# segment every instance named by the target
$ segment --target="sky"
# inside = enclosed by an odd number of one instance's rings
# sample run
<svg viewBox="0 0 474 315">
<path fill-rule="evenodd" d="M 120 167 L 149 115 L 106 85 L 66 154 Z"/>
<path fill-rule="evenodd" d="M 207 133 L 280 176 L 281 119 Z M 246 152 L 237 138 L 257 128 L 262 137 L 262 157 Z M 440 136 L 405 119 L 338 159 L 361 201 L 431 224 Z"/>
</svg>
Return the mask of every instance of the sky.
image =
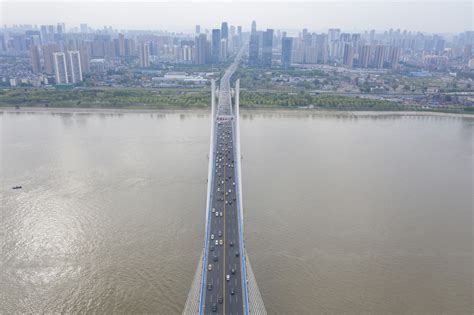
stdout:
<svg viewBox="0 0 474 315">
<path fill-rule="evenodd" d="M 25 24 L 55 24 L 59 22 L 66 22 L 66 27 L 78 26 L 81 22 L 95 28 L 101 28 L 106 24 L 118 29 L 142 29 L 193 32 L 195 24 L 200 24 L 202 29 L 219 27 L 222 21 L 227 21 L 233 25 L 242 25 L 245 32 L 249 29 L 252 20 L 256 20 L 258 29 L 272 28 L 291 31 L 307 28 L 311 31 L 326 31 L 331 27 L 337 27 L 347 31 L 379 30 L 396 29 L 445 34 L 473 30 L 474 12 L 473 1 L 460 0 L 440 0 L 436 1 L 418 0 L 411 1 L 407 0 L 390 1 L 380 0 L 343 0 L 324 1 L 318 0 L 296 1 L 250 1 L 246 0 L 222 1 L 162 1 L 122 1 L 102 0 L 98 1 L 86 0 L 79 1 L 71 0 L 54 1 L 34 0 L 0 0 L 0 25 Z"/>
</svg>

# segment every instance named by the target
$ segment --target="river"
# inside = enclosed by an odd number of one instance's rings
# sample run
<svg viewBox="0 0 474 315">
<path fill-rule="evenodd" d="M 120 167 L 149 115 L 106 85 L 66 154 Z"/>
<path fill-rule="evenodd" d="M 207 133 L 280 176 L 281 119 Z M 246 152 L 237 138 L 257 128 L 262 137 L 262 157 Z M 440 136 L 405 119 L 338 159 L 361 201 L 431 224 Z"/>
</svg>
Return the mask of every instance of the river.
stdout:
<svg viewBox="0 0 474 315">
<path fill-rule="evenodd" d="M 276 112 L 247 112 L 241 115 L 242 166 L 246 248 L 268 312 L 272 314 L 361 313 L 428 313 L 467 314 L 473 310 L 473 142 L 474 120 L 454 117 L 406 115 L 329 115 Z M 148 313 L 171 314 L 181 312 L 196 269 L 203 242 L 210 122 L 207 112 L 156 112 L 138 113 L 116 112 L 53 112 L 18 113 L 3 110 L 0 114 L 1 151 L 0 184 L 1 204 L 0 313 Z M 23 189 L 11 190 L 19 184 Z"/>
</svg>

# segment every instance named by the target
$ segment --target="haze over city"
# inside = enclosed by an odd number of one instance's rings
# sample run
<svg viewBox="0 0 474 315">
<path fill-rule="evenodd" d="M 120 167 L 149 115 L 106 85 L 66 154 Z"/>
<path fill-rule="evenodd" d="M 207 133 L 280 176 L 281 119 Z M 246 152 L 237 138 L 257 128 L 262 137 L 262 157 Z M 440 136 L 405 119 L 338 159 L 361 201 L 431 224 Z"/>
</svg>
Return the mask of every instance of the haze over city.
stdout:
<svg viewBox="0 0 474 315">
<path fill-rule="evenodd" d="M 302 28 L 310 28 L 316 31 L 325 30 L 330 27 L 336 27 L 351 31 L 360 31 L 368 29 L 383 29 L 398 28 L 422 32 L 455 33 L 473 29 L 473 6 L 472 1 L 445 0 L 441 1 L 359 1 L 355 0 L 343 1 L 298 1 L 294 2 L 274 1 L 152 1 L 139 2 L 129 1 L 31 1 L 17 1 L 1 0 L 0 4 L 1 14 L 0 24 L 48 24 L 60 21 L 77 27 L 81 22 L 97 28 L 108 25 L 118 29 L 157 29 L 173 31 L 192 31 L 194 23 L 210 28 L 224 19 L 232 24 L 249 27 L 252 20 L 257 20 L 262 28 L 277 28 L 295 31 Z"/>
</svg>

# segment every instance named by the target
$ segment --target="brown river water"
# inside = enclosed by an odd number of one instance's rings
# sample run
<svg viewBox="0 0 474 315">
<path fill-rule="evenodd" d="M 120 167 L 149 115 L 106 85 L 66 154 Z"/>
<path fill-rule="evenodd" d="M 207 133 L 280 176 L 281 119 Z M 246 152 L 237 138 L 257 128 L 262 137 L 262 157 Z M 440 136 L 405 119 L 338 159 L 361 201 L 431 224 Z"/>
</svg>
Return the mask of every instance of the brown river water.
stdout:
<svg viewBox="0 0 474 315">
<path fill-rule="evenodd" d="M 242 166 L 246 248 L 268 312 L 272 314 L 366 313 L 373 314 L 470 314 L 473 309 L 473 119 L 437 116 L 354 116 L 243 112 L 241 119 Z M 0 111 L 0 216 L 0 313 L 143 313 L 174 314 L 182 311 L 203 246 L 210 122 L 206 112 L 169 113 L 15 113 Z M 23 189 L 11 190 L 20 184 Z"/>
</svg>

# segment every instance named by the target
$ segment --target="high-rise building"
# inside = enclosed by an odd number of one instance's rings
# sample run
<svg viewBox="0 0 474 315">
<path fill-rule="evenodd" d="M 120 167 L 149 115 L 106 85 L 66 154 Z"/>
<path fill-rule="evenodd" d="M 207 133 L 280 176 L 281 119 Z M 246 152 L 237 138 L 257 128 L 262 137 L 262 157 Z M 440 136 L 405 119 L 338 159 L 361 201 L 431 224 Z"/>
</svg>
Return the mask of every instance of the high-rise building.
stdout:
<svg viewBox="0 0 474 315">
<path fill-rule="evenodd" d="M 257 66 L 259 63 L 259 37 L 257 33 L 250 35 L 249 48 L 249 64 L 252 66 Z"/>
<path fill-rule="evenodd" d="M 223 53 L 221 48 L 221 55 L 225 58 L 223 59 L 227 59 L 228 47 L 229 43 L 231 39 L 229 36 L 229 30 L 228 23 L 226 22 L 222 22 L 221 27 L 221 39 L 226 39 L 225 44 L 226 45 L 225 50 L 225 56 Z"/>
<path fill-rule="evenodd" d="M 343 42 L 345 43 L 350 42 L 351 38 L 351 34 L 349 33 L 342 33 L 341 32 L 340 37 L 339 39 Z"/>
<path fill-rule="evenodd" d="M 55 66 L 54 53 L 60 51 L 58 45 L 54 43 L 50 43 L 52 44 L 43 45 L 42 48 L 44 64 L 44 71 L 48 74 L 54 74 L 55 72 Z"/>
<path fill-rule="evenodd" d="M 66 28 L 65 23 L 57 23 L 57 33 L 60 34 L 66 33 Z"/>
<path fill-rule="evenodd" d="M 361 34 L 357 33 L 353 33 L 355 34 L 352 34 L 351 39 L 352 44 L 354 53 L 357 55 L 360 49 L 361 41 Z"/>
<path fill-rule="evenodd" d="M 194 62 L 197 64 L 204 64 L 208 63 L 208 43 L 207 39 L 206 34 L 198 34 L 200 35 L 195 38 L 195 55 Z"/>
<path fill-rule="evenodd" d="M 308 45 L 304 44 L 304 63 L 311 64 L 316 64 L 317 62 L 317 49 L 316 47 L 312 45 Z"/>
<path fill-rule="evenodd" d="M 26 40 L 26 36 L 23 34 L 16 34 L 12 36 L 12 42 L 14 51 L 19 52 L 27 51 Z"/>
<path fill-rule="evenodd" d="M 192 61 L 192 56 L 193 48 L 192 46 L 184 45 L 182 47 L 182 60 L 187 63 Z"/>
<path fill-rule="evenodd" d="M 88 25 L 84 23 L 83 23 L 81 24 L 80 25 L 80 29 L 81 33 L 88 33 Z"/>
<path fill-rule="evenodd" d="M 81 62 L 81 69 L 83 73 L 88 73 L 90 70 L 90 44 L 88 43 L 81 43 L 83 44 L 79 45 L 79 50 Z"/>
<path fill-rule="evenodd" d="M 54 54 L 53 52 L 54 64 L 55 72 L 56 84 L 67 84 L 69 83 L 67 70 L 66 57 L 64 53 L 60 52 L 55 52 Z"/>
<path fill-rule="evenodd" d="M 0 34 L 0 52 L 6 51 L 5 38 L 3 34 Z"/>
<path fill-rule="evenodd" d="M 136 49 L 135 40 L 130 38 L 126 38 L 125 41 L 125 56 L 135 56 L 136 54 Z"/>
<path fill-rule="evenodd" d="M 125 39 L 124 34 L 120 33 L 119 32 L 118 39 L 118 55 L 121 57 L 125 56 Z"/>
<path fill-rule="evenodd" d="M 385 59 L 386 47 L 387 46 L 381 45 L 377 45 L 375 48 L 374 63 L 375 64 L 373 64 L 375 68 L 383 68 Z"/>
<path fill-rule="evenodd" d="M 265 67 L 271 67 L 272 65 L 272 60 L 273 40 L 273 29 L 268 29 L 263 33 L 262 44 L 262 65 Z"/>
<path fill-rule="evenodd" d="M 47 25 L 41 25 L 40 27 L 41 39 L 43 44 L 47 42 L 48 40 L 49 42 L 49 37 Z"/>
<path fill-rule="evenodd" d="M 329 41 L 333 42 L 334 41 L 339 40 L 340 34 L 340 29 L 336 29 L 332 28 L 328 30 Z"/>
<path fill-rule="evenodd" d="M 308 29 L 306 28 L 305 27 L 302 31 L 302 36 L 304 39 L 307 35 L 311 35 L 308 33 Z"/>
<path fill-rule="evenodd" d="M 221 40 L 221 44 L 220 53 L 221 53 L 220 57 L 220 61 L 224 62 L 227 61 L 227 49 L 228 45 L 227 43 L 227 39 L 223 38 Z"/>
<path fill-rule="evenodd" d="M 150 66 L 149 55 L 149 45 L 145 43 L 141 43 L 139 46 L 139 53 L 140 67 L 144 68 Z"/>
<path fill-rule="evenodd" d="M 367 68 L 369 64 L 370 57 L 371 51 L 371 46 L 367 44 L 361 47 L 361 52 L 359 55 L 359 60 L 358 58 L 359 66 L 359 67 L 363 68 Z"/>
<path fill-rule="evenodd" d="M 195 28 L 195 32 L 196 34 L 200 34 L 201 33 L 200 26 L 201 25 L 196 25 Z"/>
<path fill-rule="evenodd" d="M 353 64 L 353 48 L 351 44 L 347 43 L 344 44 L 344 45 L 343 64 L 349 68 L 352 68 Z"/>
<path fill-rule="evenodd" d="M 211 53 L 212 63 L 216 63 L 220 62 L 221 52 L 221 30 L 219 29 L 213 29 L 212 32 L 212 48 Z"/>
<path fill-rule="evenodd" d="M 399 60 L 400 58 L 400 54 L 401 48 L 396 46 L 391 46 L 389 52 L 389 63 L 391 68 L 394 69 L 398 67 Z"/>
<path fill-rule="evenodd" d="M 222 22 L 221 27 L 220 34 L 222 39 L 223 38 L 228 39 L 229 35 L 228 23 L 226 22 Z"/>
<path fill-rule="evenodd" d="M 373 28 L 370 32 L 370 44 L 374 44 L 375 42 L 375 31 Z"/>
<path fill-rule="evenodd" d="M 470 44 L 466 44 L 464 47 L 463 52 L 463 56 L 464 60 L 470 60 L 470 59 L 472 56 L 472 45 Z"/>
<path fill-rule="evenodd" d="M 291 37 L 283 37 L 282 40 L 282 50 L 281 61 L 282 67 L 286 68 L 290 67 L 292 59 L 291 60 L 292 54 L 292 50 L 293 38 Z"/>
<path fill-rule="evenodd" d="M 30 48 L 30 54 L 32 70 L 35 73 L 39 73 L 41 70 L 41 63 L 40 56 L 39 47 L 35 45 L 32 45 Z"/>
<path fill-rule="evenodd" d="M 328 36 L 325 34 L 317 34 L 315 38 L 315 42 L 317 50 L 317 62 L 320 63 L 326 63 L 328 59 L 328 54 L 329 50 L 328 43 Z"/>
<path fill-rule="evenodd" d="M 82 82 L 83 79 L 82 74 L 82 69 L 81 64 L 80 55 L 79 51 L 68 51 L 68 59 L 69 63 L 68 72 L 70 76 L 70 82 L 73 83 L 77 83 Z"/>
<path fill-rule="evenodd" d="M 251 28 L 251 33 L 252 35 L 257 33 L 257 30 L 256 21 L 252 21 Z"/>
</svg>

